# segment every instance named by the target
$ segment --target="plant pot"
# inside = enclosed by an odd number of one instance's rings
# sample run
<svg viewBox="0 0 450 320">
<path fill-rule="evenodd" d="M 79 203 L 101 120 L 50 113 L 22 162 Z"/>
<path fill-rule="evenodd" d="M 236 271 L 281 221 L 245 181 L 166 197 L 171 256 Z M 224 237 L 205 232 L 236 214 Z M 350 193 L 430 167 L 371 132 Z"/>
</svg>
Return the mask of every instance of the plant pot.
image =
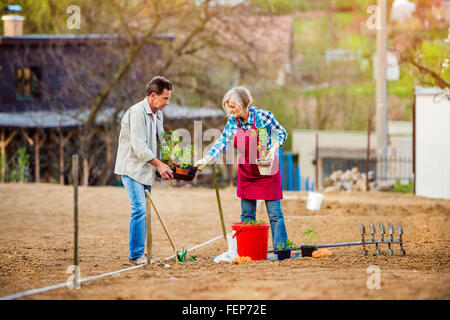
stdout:
<svg viewBox="0 0 450 320">
<path fill-rule="evenodd" d="M 271 160 L 266 160 L 262 158 L 258 159 L 257 158 L 257 163 L 260 175 L 271 175 L 273 161 Z"/>
<path fill-rule="evenodd" d="M 188 175 L 189 173 L 189 169 L 179 168 L 181 167 L 176 167 L 175 169 L 175 173 L 177 174 L 184 175 Z"/>
<path fill-rule="evenodd" d="M 289 250 L 278 250 L 276 251 L 277 255 L 279 261 L 283 260 L 288 259 L 291 257 L 291 251 Z"/>
<path fill-rule="evenodd" d="M 312 253 L 317 250 L 318 250 L 317 246 L 311 245 L 304 245 L 300 247 L 302 248 L 301 249 L 302 257 L 312 257 Z"/>
<path fill-rule="evenodd" d="M 189 166 L 186 168 L 182 168 L 170 166 L 171 169 L 173 174 L 174 179 L 179 180 L 187 181 L 191 181 L 195 178 L 198 168 L 193 166 Z M 156 176 L 160 178 L 162 178 L 161 177 L 158 171 L 156 171 Z M 187 170 L 187 175 L 186 173 Z"/>
</svg>

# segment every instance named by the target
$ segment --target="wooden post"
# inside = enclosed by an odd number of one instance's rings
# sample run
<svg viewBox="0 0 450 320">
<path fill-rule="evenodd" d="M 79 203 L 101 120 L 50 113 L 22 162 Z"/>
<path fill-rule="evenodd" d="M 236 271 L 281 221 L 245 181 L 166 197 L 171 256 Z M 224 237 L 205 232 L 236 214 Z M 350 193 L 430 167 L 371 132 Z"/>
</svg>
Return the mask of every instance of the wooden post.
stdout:
<svg viewBox="0 0 450 320">
<path fill-rule="evenodd" d="M 32 146 L 34 146 L 35 156 L 35 181 L 37 184 L 40 180 L 40 158 L 39 160 L 40 149 L 45 141 L 46 139 L 45 133 L 42 139 L 40 141 L 39 132 L 35 130 L 34 139 L 34 140 L 30 138 L 26 132 L 22 131 L 25 138 L 28 143 Z"/>
<path fill-rule="evenodd" d="M 34 135 L 34 139 L 35 161 L 35 183 L 39 183 L 40 179 L 40 159 L 39 155 L 40 151 L 39 138 L 39 133 L 36 131 Z"/>
<path fill-rule="evenodd" d="M 211 167 L 212 167 L 212 173 L 213 179 L 216 195 L 219 211 L 219 212 L 221 223 L 224 238 L 226 241 L 226 230 L 224 222 L 223 214 L 221 204 L 219 191 L 216 173 L 215 168 L 215 164 L 213 163 Z"/>
<path fill-rule="evenodd" d="M 228 182 L 229 187 L 233 187 L 234 175 L 234 165 L 232 164 L 227 164 L 226 166 L 227 170 L 227 174 Z"/>
<path fill-rule="evenodd" d="M 369 114 L 368 124 L 367 135 L 367 142 L 366 161 L 366 191 L 369 191 L 369 179 L 368 175 L 370 168 L 370 143 L 371 125 L 371 119 Z"/>
<path fill-rule="evenodd" d="M 87 158 L 83 158 L 83 175 L 82 179 L 83 181 L 83 186 L 88 186 L 89 180 L 89 167 L 88 160 Z"/>
<path fill-rule="evenodd" d="M 318 153 L 319 147 L 319 138 L 318 133 L 316 133 L 315 142 L 315 191 L 318 191 L 319 187 L 318 175 L 319 165 Z"/>
<path fill-rule="evenodd" d="M 78 168 L 79 166 L 78 155 L 72 155 L 72 171 L 73 175 L 74 197 L 74 261 L 75 271 L 74 284 L 74 288 L 79 288 L 78 255 L 78 198 Z"/>
<path fill-rule="evenodd" d="M 146 188 L 145 192 L 147 196 L 146 206 L 147 228 L 147 265 L 151 265 L 151 261 L 152 243 L 151 222 L 151 213 L 150 198 L 150 194 L 148 190 Z"/>
<path fill-rule="evenodd" d="M 414 92 L 412 116 L 413 121 L 412 125 L 413 133 L 413 138 L 412 136 L 413 142 L 413 182 L 414 186 L 413 187 L 413 192 L 415 196 L 416 194 L 416 96 L 415 92 Z"/>
</svg>

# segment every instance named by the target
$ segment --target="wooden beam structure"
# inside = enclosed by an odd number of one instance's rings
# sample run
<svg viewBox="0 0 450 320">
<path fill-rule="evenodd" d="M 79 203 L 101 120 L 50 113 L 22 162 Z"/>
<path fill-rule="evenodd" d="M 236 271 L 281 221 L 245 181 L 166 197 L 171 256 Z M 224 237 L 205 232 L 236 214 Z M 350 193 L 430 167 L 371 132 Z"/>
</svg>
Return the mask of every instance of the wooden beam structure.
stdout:
<svg viewBox="0 0 450 320">
<path fill-rule="evenodd" d="M 64 183 L 64 147 L 71 137 L 75 132 L 76 131 L 72 131 L 68 133 L 68 135 L 64 137 L 64 135 L 61 129 L 58 129 L 58 134 L 52 131 L 50 135 L 51 135 L 52 139 L 58 144 L 59 148 L 59 175 L 58 173 L 59 179 L 58 177 L 59 184 L 63 185 Z"/>
<path fill-rule="evenodd" d="M 32 139 L 24 129 L 22 132 L 27 142 L 33 147 L 34 147 L 35 167 L 35 183 L 39 183 L 40 181 L 40 149 L 45 141 L 47 137 L 44 133 L 41 137 L 38 130 L 37 129 L 34 133 L 33 137 Z"/>
</svg>

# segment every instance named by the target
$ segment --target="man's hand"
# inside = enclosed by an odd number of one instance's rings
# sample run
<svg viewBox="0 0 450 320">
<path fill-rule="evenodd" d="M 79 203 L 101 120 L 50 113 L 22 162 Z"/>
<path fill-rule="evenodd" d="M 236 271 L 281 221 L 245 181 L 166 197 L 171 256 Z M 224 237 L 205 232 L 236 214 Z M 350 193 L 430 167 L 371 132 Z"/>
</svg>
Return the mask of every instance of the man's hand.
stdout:
<svg viewBox="0 0 450 320">
<path fill-rule="evenodd" d="M 173 175 L 172 171 L 169 166 L 162 162 L 160 162 L 156 167 L 163 180 L 164 179 L 166 180 L 173 179 Z"/>
<path fill-rule="evenodd" d="M 167 179 L 165 180 L 172 179 L 173 177 L 173 175 L 172 171 L 169 166 L 162 162 L 158 159 L 157 158 L 153 158 L 149 163 L 153 165 L 158 171 L 162 179 Z"/>
</svg>

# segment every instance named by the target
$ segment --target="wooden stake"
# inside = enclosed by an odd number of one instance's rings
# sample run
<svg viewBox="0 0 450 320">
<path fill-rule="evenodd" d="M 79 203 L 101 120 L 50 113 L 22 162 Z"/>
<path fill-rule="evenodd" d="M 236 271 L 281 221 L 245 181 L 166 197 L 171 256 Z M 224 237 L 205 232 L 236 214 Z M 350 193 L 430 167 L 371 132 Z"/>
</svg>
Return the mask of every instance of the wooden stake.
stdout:
<svg viewBox="0 0 450 320">
<path fill-rule="evenodd" d="M 78 155 L 72 155 L 72 171 L 73 175 L 74 195 L 74 261 L 75 271 L 74 284 L 74 288 L 79 288 L 79 272 L 77 272 L 78 268 L 78 211 L 78 165 L 79 167 L 78 160 Z"/>
<path fill-rule="evenodd" d="M 369 179 L 368 175 L 370 168 L 370 143 L 371 125 L 371 121 L 370 114 L 368 120 L 367 137 L 367 141 L 366 160 L 366 170 L 365 168 L 366 174 L 366 191 L 369 191 Z"/>
<path fill-rule="evenodd" d="M 160 215 L 159 214 L 158 210 L 157 210 L 155 205 L 149 193 L 146 195 L 148 196 L 158 218 L 166 234 L 173 249 L 176 254 L 176 247 L 165 225 Z"/>
<path fill-rule="evenodd" d="M 145 192 L 147 196 L 146 206 L 147 226 L 147 264 L 151 266 L 151 261 L 152 243 L 151 222 L 151 213 L 150 198 L 150 194 L 148 190 L 146 188 Z"/>
<path fill-rule="evenodd" d="M 226 241 L 226 230 L 223 215 L 221 204 L 219 191 L 216 173 L 215 169 L 215 165 L 213 162 L 212 167 L 212 173 L 214 185 L 215 189 L 219 212 L 222 228 L 224 238 Z"/>
</svg>

